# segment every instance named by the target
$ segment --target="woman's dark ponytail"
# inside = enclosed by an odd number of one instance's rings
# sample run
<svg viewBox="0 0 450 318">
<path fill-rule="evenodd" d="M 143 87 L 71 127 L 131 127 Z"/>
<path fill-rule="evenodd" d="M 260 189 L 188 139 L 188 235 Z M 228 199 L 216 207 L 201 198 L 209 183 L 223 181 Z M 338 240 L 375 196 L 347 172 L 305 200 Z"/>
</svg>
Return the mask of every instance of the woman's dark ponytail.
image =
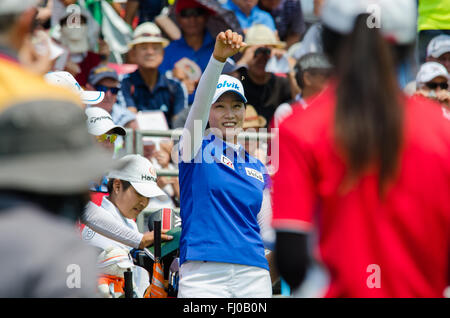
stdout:
<svg viewBox="0 0 450 318">
<path fill-rule="evenodd" d="M 345 36 L 340 35 L 325 27 L 323 33 L 324 50 L 329 56 L 335 66 L 337 81 L 337 105 L 335 114 L 334 131 L 338 147 L 342 152 L 348 166 L 348 173 L 345 183 L 351 182 L 368 170 L 374 168 L 379 170 L 379 192 L 381 196 L 385 192 L 388 181 L 393 178 L 397 169 L 403 138 L 402 134 L 403 114 L 396 74 L 396 69 L 390 46 L 383 38 L 379 29 L 367 27 L 368 14 L 361 14 L 356 20 L 353 32 Z"/>
</svg>

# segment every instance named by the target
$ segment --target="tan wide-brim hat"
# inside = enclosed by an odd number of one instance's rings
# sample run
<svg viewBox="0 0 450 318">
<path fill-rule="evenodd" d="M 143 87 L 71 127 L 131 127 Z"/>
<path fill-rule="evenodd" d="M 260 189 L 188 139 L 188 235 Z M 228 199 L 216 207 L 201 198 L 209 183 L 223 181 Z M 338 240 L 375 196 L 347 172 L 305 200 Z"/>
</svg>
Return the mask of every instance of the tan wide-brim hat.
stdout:
<svg viewBox="0 0 450 318">
<path fill-rule="evenodd" d="M 261 24 L 256 24 L 247 29 L 245 37 L 245 43 L 249 46 L 259 46 L 263 45 L 270 46 L 277 48 L 286 48 L 286 42 L 280 41 L 277 38 L 275 32 L 265 25 Z"/>
<path fill-rule="evenodd" d="M 159 28 L 155 23 L 150 22 L 146 22 L 137 26 L 133 34 L 133 40 L 127 45 L 130 49 L 134 46 L 141 43 L 161 43 L 165 47 L 169 46 L 170 41 L 162 36 L 161 30 Z"/>
<path fill-rule="evenodd" d="M 267 122 L 267 120 L 262 116 L 258 115 L 258 114 L 252 105 L 248 105 L 246 106 L 245 119 L 243 125 L 243 129 L 250 128 L 262 128 L 266 126 Z"/>
</svg>

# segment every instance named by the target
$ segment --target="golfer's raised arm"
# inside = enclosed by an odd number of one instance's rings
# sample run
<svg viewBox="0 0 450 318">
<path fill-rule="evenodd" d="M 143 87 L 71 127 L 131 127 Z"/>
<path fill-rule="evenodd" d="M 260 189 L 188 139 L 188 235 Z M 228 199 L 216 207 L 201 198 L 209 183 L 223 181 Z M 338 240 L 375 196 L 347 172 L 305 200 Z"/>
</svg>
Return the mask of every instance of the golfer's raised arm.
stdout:
<svg viewBox="0 0 450 318">
<path fill-rule="evenodd" d="M 201 146 L 204 131 L 208 122 L 209 112 L 218 81 L 227 58 L 237 53 L 241 47 L 247 46 L 242 40 L 242 36 L 235 32 L 228 30 L 217 35 L 214 51 L 206 68 L 200 80 L 192 106 L 185 124 L 182 136 L 180 141 L 181 159 L 185 162 L 192 160 Z M 198 127 L 196 134 L 194 134 L 196 125 Z"/>
</svg>

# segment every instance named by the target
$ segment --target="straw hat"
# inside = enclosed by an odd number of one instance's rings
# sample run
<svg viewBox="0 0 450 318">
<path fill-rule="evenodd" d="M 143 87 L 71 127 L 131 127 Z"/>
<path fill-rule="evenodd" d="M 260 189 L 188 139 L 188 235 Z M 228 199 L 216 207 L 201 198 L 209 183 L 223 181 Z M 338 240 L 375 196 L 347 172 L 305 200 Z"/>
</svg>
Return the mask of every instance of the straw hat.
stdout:
<svg viewBox="0 0 450 318">
<path fill-rule="evenodd" d="M 278 40 L 274 32 L 270 28 L 265 25 L 261 24 L 256 24 L 247 29 L 245 37 L 245 41 L 248 46 L 263 45 L 272 46 L 278 48 L 286 48 L 286 43 Z"/>
<path fill-rule="evenodd" d="M 243 125 L 243 129 L 250 128 L 260 128 L 265 127 L 267 122 L 265 118 L 262 116 L 258 115 L 258 114 L 252 105 L 248 105 L 246 106 L 245 119 Z"/>
<path fill-rule="evenodd" d="M 146 22 L 137 26 L 133 34 L 133 40 L 127 45 L 131 48 L 136 45 L 142 43 L 162 43 L 163 47 L 167 47 L 169 43 L 169 40 L 163 37 L 159 28 L 155 23 L 150 22 Z"/>
</svg>

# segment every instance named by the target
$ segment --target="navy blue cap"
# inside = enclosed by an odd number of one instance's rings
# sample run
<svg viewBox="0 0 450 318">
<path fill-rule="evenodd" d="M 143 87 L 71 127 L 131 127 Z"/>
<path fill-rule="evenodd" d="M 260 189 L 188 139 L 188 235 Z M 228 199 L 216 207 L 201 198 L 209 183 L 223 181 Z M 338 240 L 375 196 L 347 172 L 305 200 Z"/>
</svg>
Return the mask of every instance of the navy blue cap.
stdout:
<svg viewBox="0 0 450 318">
<path fill-rule="evenodd" d="M 117 72 L 113 69 L 109 67 L 104 65 L 100 65 L 92 69 L 90 73 L 89 72 L 88 83 L 92 85 L 95 85 L 100 81 L 106 78 L 111 78 L 115 80 L 119 81 L 119 78 Z"/>
</svg>

